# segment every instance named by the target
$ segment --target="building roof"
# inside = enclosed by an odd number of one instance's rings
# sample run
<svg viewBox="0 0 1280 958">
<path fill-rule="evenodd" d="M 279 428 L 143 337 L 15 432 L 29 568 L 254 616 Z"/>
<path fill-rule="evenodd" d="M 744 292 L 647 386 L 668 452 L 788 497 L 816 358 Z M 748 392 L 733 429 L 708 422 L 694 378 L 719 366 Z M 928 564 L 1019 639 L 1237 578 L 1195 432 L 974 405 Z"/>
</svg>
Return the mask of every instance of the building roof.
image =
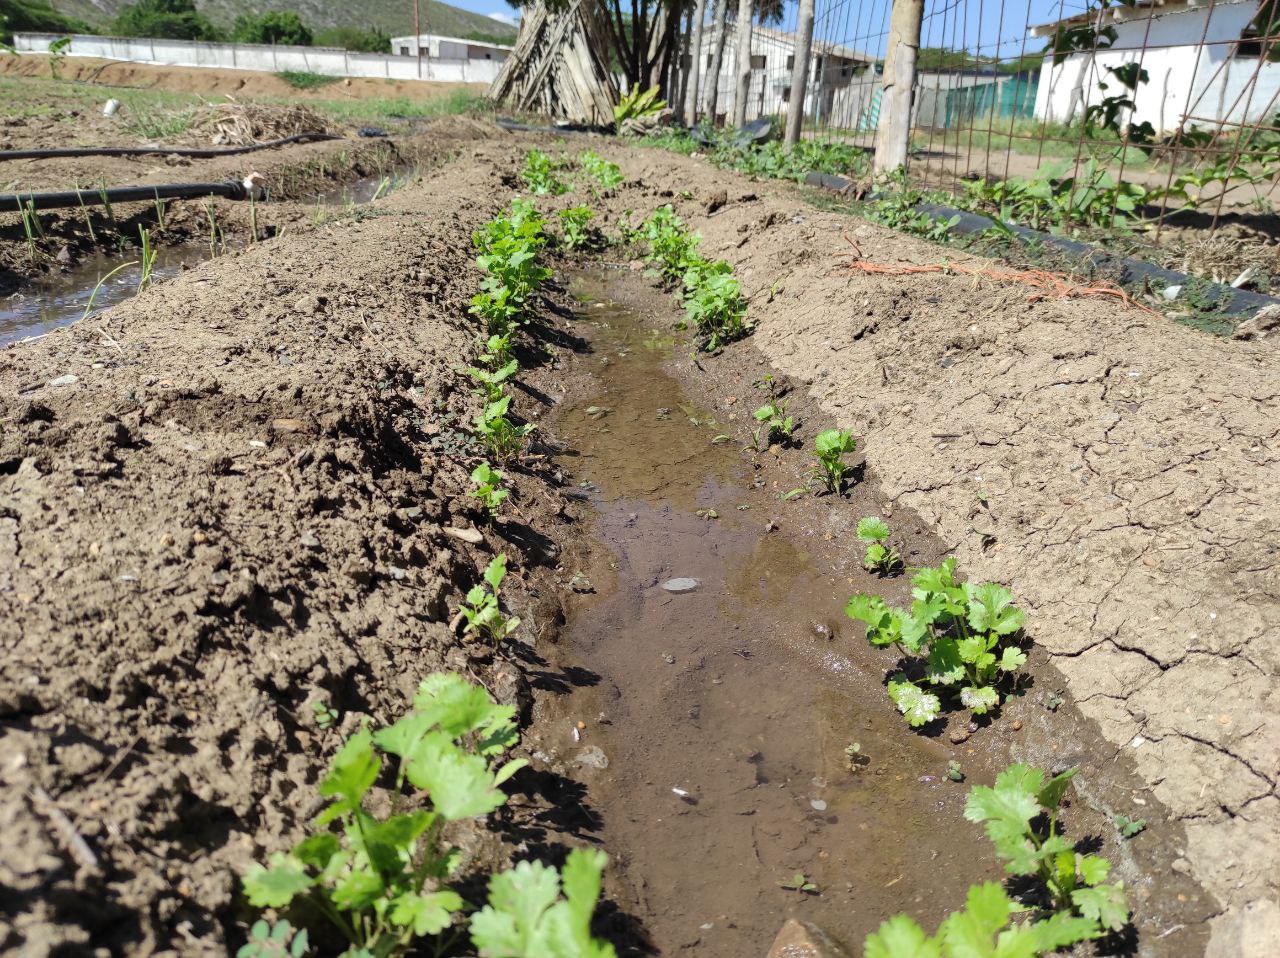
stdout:
<svg viewBox="0 0 1280 958">
<path fill-rule="evenodd" d="M 879 58 L 844 45 L 822 40 L 815 37 L 811 46 L 811 51 L 819 55 L 830 56 L 872 64 L 877 63 Z M 797 39 L 795 34 L 757 24 L 752 24 L 752 36 L 763 36 L 795 48 Z M 737 30 L 732 24 L 728 24 L 725 30 Z"/>
<path fill-rule="evenodd" d="M 425 44 L 431 41 L 443 41 L 488 48 L 507 51 L 512 51 L 514 46 L 493 42 L 442 35 L 430 34 L 424 34 L 418 36 L 419 44 Z M 414 39 L 413 34 L 391 38 L 391 43 L 393 44 Z"/>
<path fill-rule="evenodd" d="M 1060 28 L 1095 23 L 1105 25 L 1169 14 L 1185 13 L 1198 8 L 1252 2 L 1256 0 L 1136 0 L 1132 6 L 1120 6 L 1107 9 L 1101 14 L 1097 11 L 1083 12 L 1060 20 L 1031 27 L 1031 35 L 1037 37 L 1052 37 Z"/>
</svg>

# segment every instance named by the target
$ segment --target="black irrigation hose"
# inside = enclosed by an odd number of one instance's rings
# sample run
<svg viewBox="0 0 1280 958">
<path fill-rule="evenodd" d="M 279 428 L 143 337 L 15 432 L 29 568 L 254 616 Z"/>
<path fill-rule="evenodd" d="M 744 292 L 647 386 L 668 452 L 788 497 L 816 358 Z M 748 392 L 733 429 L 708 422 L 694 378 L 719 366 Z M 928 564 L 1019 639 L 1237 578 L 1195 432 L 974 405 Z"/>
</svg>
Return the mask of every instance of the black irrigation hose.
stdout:
<svg viewBox="0 0 1280 958">
<path fill-rule="evenodd" d="M 171 199 L 195 199 L 213 195 L 241 201 L 249 196 L 245 184 L 235 181 L 225 181 L 216 183 L 190 183 L 138 186 L 113 187 L 102 190 L 90 189 L 70 191 L 35 193 L 0 194 L 0 214 L 13 211 L 20 212 L 29 209 L 39 210 L 133 202 L 148 202 Z"/>
<path fill-rule="evenodd" d="M 1117 270 L 1119 285 L 1124 286 L 1149 280 L 1162 283 L 1166 286 L 1185 286 L 1193 277 L 1137 259 L 1115 256 L 1088 244 L 1013 224 L 1004 224 L 1005 228 L 1024 240 L 1052 246 L 1069 254 L 1087 259 L 1097 267 Z M 1199 279 L 1206 297 L 1211 297 L 1216 308 L 1223 314 L 1252 316 L 1260 309 L 1280 303 L 1278 298 Z M 995 226 L 995 222 L 989 217 L 936 204 L 920 203 L 913 209 L 937 220 L 945 221 L 958 216 L 954 229 L 962 233 L 978 235 Z M 811 171 L 806 175 L 805 184 L 843 192 L 849 191 L 854 184 L 845 178 Z"/>
<path fill-rule="evenodd" d="M 315 132 L 309 132 L 246 146 L 221 148 L 131 147 L 102 147 L 0 151 L 0 161 L 76 157 L 103 156 L 119 157 L 157 155 L 169 156 L 173 155 L 194 158 L 213 158 L 236 155 L 298 143 L 344 139 L 339 135 Z"/>
<path fill-rule="evenodd" d="M 521 123 L 506 117 L 501 117 L 495 120 L 495 124 L 502 129 L 515 132 L 529 132 L 553 134 L 572 133 L 605 134 L 612 132 L 613 128 L 570 123 L 554 126 L 534 126 Z"/>
</svg>

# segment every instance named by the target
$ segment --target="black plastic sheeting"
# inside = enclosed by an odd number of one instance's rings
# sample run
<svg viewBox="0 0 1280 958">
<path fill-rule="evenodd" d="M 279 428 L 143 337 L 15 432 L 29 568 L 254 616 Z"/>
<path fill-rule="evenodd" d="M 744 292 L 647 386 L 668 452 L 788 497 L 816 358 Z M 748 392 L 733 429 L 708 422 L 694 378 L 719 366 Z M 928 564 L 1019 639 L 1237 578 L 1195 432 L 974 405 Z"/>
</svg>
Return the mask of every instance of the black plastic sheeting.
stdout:
<svg viewBox="0 0 1280 958">
<path fill-rule="evenodd" d="M 596 134 L 605 134 L 613 132 L 611 128 L 588 126 L 590 125 L 566 123 L 562 125 L 546 126 L 537 126 L 524 124 L 507 117 L 500 117 L 495 121 L 496 125 L 503 129 L 514 132 L 529 132 L 551 134 L 573 133 Z"/>
<path fill-rule="evenodd" d="M 110 187 L 103 191 L 91 189 L 55 192 L 0 194 L 0 212 L 19 211 L 29 208 L 39 210 L 85 206 L 104 205 L 104 192 L 106 203 L 147 202 L 170 199 L 197 199 L 212 195 L 240 201 L 248 197 L 246 187 L 236 180 L 216 183 L 189 183 L 140 186 Z"/>
<path fill-rule="evenodd" d="M 344 139 L 334 134 L 311 132 L 239 147 L 215 148 L 140 147 L 107 147 L 61 148 L 9 151 L 0 151 L 0 161 L 99 156 L 121 157 L 155 155 L 169 156 L 173 155 L 194 158 L 212 158 L 244 154 L 294 143 Z"/>
<path fill-rule="evenodd" d="M 1132 258 L 1114 256 L 1088 244 L 1013 224 L 1005 224 L 1006 228 L 1023 240 L 1049 245 L 1075 256 L 1086 258 L 1098 267 L 1116 273 L 1121 286 L 1150 281 L 1165 286 L 1184 286 L 1193 279 L 1185 274 Z M 1251 316 L 1264 307 L 1280 303 L 1280 299 L 1254 292 L 1197 279 L 1201 286 L 1203 300 L 1212 301 L 1215 309 L 1225 314 Z M 940 205 L 923 203 L 916 206 L 915 210 L 936 219 L 947 220 L 958 216 L 954 229 L 967 234 L 980 234 L 996 225 L 989 217 Z M 806 175 L 806 184 L 842 192 L 849 192 L 854 184 L 845 178 L 828 174 L 811 172 Z"/>
</svg>

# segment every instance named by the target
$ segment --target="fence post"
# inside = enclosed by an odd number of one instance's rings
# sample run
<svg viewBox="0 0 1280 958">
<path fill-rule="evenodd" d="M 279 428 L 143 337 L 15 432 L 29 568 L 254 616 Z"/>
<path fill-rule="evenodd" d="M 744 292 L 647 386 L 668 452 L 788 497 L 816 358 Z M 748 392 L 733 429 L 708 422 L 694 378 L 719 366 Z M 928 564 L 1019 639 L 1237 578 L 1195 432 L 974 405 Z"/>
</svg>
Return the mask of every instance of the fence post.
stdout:
<svg viewBox="0 0 1280 958">
<path fill-rule="evenodd" d="M 923 14 L 923 0 L 894 0 L 890 24 L 890 32 L 882 85 L 882 95 L 873 168 L 876 173 L 889 173 L 906 165 L 911 121 L 913 89 L 915 85 L 917 56 L 919 47 Z"/>
<path fill-rule="evenodd" d="M 794 147 L 799 141 L 803 124 L 805 95 L 809 80 L 809 69 L 814 27 L 815 0 L 800 0 L 799 5 L 795 45 L 793 50 L 794 58 L 784 142 L 787 147 Z"/>
<path fill-rule="evenodd" d="M 742 127 L 746 121 L 747 100 L 750 92 L 751 66 L 751 34 L 753 11 L 753 0 L 739 0 L 737 20 L 736 64 L 737 78 L 733 120 L 735 127 Z"/>
</svg>

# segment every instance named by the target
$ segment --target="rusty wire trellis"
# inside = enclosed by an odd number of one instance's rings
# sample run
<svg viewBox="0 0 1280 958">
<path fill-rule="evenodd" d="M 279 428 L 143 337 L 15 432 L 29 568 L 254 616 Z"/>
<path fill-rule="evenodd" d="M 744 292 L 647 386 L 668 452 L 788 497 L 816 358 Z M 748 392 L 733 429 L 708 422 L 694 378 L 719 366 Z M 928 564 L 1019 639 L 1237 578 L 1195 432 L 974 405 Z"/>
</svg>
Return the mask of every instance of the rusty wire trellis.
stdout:
<svg viewBox="0 0 1280 958">
<path fill-rule="evenodd" d="M 1107 182 L 1136 184 L 1139 203 L 1153 213 L 1156 237 L 1171 218 L 1215 228 L 1228 213 L 1272 216 L 1280 175 L 1280 0 L 1102 0 L 1073 0 L 925 0 L 920 60 L 913 100 L 911 151 L 906 170 L 909 184 L 958 194 L 969 180 L 1031 179 L 1056 160 L 1057 181 L 1070 180 L 1065 223 L 1087 191 Z M 811 69 L 805 95 L 804 136 L 873 145 L 880 78 L 888 40 L 891 0 L 817 0 Z M 791 76 L 788 44 L 796 31 L 796 6 L 785 4 L 778 23 L 754 27 L 748 117 L 785 112 Z M 734 36 L 729 25 L 716 113 L 732 117 Z M 1043 55 L 1057 33 L 1074 33 L 1074 46 L 1056 63 Z M 1107 97 L 1127 97 L 1109 130 L 1088 112 L 1099 113 Z M 1114 69 L 1145 70 L 1147 78 L 1129 91 Z M 706 68 L 713 31 L 709 31 L 701 67 Z"/>
</svg>

